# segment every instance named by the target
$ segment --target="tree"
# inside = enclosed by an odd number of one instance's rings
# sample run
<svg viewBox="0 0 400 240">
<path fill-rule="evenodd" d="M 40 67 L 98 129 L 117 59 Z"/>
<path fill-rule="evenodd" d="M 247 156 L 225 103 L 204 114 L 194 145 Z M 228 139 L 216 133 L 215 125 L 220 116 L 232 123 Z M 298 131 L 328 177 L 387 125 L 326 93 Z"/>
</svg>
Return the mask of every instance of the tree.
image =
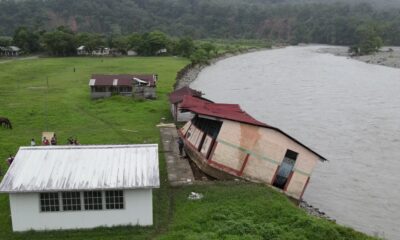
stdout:
<svg viewBox="0 0 400 240">
<path fill-rule="evenodd" d="M 158 31 L 152 31 L 154 32 L 146 33 L 142 36 L 143 40 L 140 45 L 138 49 L 138 53 L 141 55 L 154 55 L 161 49 L 166 48 L 169 40 L 166 35 L 162 32 Z"/>
<path fill-rule="evenodd" d="M 20 27 L 16 29 L 16 30 L 13 37 L 13 44 L 17 46 L 27 53 L 31 53 L 36 52 L 40 50 L 40 41 L 39 43 L 40 36 L 39 34 L 32 31 L 25 27 Z"/>
<path fill-rule="evenodd" d="M 57 29 L 51 32 L 48 32 L 44 34 L 43 39 L 46 50 L 51 54 L 58 56 L 65 56 L 72 55 L 76 54 L 76 45 L 74 33 L 70 30 L 64 27 L 58 27 Z"/>
<path fill-rule="evenodd" d="M 376 28 L 372 25 L 368 24 L 370 25 L 362 25 L 356 29 L 356 35 L 357 43 L 350 47 L 349 51 L 355 54 L 360 55 L 365 55 L 373 53 L 379 51 L 383 44 L 383 42 L 381 38 L 378 34 Z"/>
<path fill-rule="evenodd" d="M 201 44 L 201 46 L 200 47 L 206 51 L 208 57 L 210 58 L 217 54 L 218 51 L 216 46 L 208 42 Z"/>
<path fill-rule="evenodd" d="M 99 34 L 83 33 L 81 33 L 76 36 L 76 41 L 77 45 L 82 46 L 82 45 L 85 46 L 87 52 L 91 53 L 93 51 L 106 45 L 103 36 Z"/>
<path fill-rule="evenodd" d="M 11 37 L 1 36 L 0 37 L 0 46 L 10 46 L 12 43 L 12 39 Z"/>
<path fill-rule="evenodd" d="M 209 57 L 208 59 L 207 52 L 205 50 L 200 48 L 201 49 L 197 49 L 190 57 L 190 61 L 191 59 L 192 64 L 208 64 Z"/>
<path fill-rule="evenodd" d="M 123 53 L 127 53 L 127 52 L 130 48 L 129 40 L 128 37 L 122 36 L 119 36 L 112 38 L 112 47 Z"/>
<path fill-rule="evenodd" d="M 195 50 L 195 45 L 193 41 L 190 37 L 184 37 L 179 40 L 176 46 L 176 50 L 175 52 L 179 55 L 185 57 L 190 57 L 190 55 L 192 55 Z"/>
<path fill-rule="evenodd" d="M 133 49 L 137 51 L 139 47 L 143 44 L 143 38 L 141 34 L 135 33 L 128 36 L 129 49 Z"/>
</svg>

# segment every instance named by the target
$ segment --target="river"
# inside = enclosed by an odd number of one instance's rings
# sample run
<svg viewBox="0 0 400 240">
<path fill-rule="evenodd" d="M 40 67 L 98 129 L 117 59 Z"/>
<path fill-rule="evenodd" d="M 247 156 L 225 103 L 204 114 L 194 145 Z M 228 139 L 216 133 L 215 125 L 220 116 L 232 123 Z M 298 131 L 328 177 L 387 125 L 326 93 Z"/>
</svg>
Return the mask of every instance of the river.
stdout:
<svg viewBox="0 0 400 240">
<path fill-rule="evenodd" d="M 217 102 L 239 103 L 243 109 L 259 120 L 280 128 L 327 158 L 328 162 L 318 164 L 312 176 L 304 197 L 306 201 L 325 212 L 339 223 L 356 229 L 371 235 L 377 235 L 394 240 L 400 239 L 400 189 L 399 185 L 400 175 L 400 69 L 369 64 L 355 60 L 326 53 L 320 53 L 319 50 L 328 46 L 300 46 L 249 53 L 225 59 L 204 69 L 190 86 L 205 93 L 205 97 Z"/>
</svg>

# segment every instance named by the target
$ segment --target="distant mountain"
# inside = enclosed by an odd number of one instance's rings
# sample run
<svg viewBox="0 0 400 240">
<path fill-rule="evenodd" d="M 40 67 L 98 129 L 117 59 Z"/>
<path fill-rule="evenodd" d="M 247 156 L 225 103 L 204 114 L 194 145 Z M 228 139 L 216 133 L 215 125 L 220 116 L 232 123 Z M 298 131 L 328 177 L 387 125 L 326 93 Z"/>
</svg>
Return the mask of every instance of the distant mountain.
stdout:
<svg viewBox="0 0 400 240">
<path fill-rule="evenodd" d="M 126 34 L 134 32 L 145 32 L 155 30 L 160 30 L 174 36 L 190 35 L 194 38 L 268 38 L 286 41 L 295 41 L 346 44 L 346 36 L 359 25 L 365 23 L 375 23 L 383 28 L 382 34 L 389 30 L 392 35 L 384 38 L 392 44 L 400 44 L 400 11 L 395 7 L 400 6 L 400 1 L 390 0 L 386 1 L 358 0 L 247 0 L 22 0 L 18 1 L 6 0 L 0 0 L 0 35 L 12 35 L 15 29 L 20 26 L 26 26 L 38 30 L 49 30 L 61 25 L 69 26 L 74 31 L 96 32 L 106 34 Z M 361 4 L 367 2 L 371 4 Z"/>
</svg>

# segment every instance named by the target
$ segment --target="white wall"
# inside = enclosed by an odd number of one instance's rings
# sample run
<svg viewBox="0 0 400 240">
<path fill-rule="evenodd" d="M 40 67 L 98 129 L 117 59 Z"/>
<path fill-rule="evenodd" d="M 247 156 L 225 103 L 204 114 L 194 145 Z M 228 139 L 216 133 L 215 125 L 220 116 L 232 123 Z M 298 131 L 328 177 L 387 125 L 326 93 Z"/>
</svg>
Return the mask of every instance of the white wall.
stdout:
<svg viewBox="0 0 400 240">
<path fill-rule="evenodd" d="M 22 193 L 10 194 L 10 203 L 12 218 L 13 231 L 42 230 L 70 229 L 83 228 L 91 228 L 101 226 L 105 226 L 109 227 L 119 225 L 140 225 L 145 226 L 153 224 L 152 197 L 152 189 L 139 189 L 137 190 L 124 190 L 124 198 L 125 208 L 120 210 L 92 210 L 88 211 L 84 210 L 79 211 L 41 212 L 40 207 L 39 193 Z"/>
</svg>

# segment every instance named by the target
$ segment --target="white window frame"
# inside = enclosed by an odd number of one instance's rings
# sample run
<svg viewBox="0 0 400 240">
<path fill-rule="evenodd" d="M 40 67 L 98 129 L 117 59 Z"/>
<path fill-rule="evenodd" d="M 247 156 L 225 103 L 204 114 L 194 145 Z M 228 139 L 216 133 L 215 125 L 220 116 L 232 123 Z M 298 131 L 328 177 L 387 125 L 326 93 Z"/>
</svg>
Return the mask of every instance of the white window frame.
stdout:
<svg viewBox="0 0 400 240">
<path fill-rule="evenodd" d="M 126 194 L 125 190 L 121 189 L 112 189 L 108 190 L 100 190 L 78 191 L 71 191 L 49 192 L 39 192 L 38 195 L 39 212 L 42 213 L 66 212 L 73 212 L 90 211 L 88 212 L 95 211 L 112 211 L 125 210 L 126 208 L 126 197 L 125 199 Z M 80 204 L 81 209 L 79 210 L 64 210 L 63 198 L 62 193 L 66 193 L 69 192 L 79 192 Z M 59 207 L 58 211 L 42 211 L 41 193 L 42 194 L 52 194 L 56 193 L 58 198 L 58 207 Z M 101 209 L 86 209 L 85 206 L 85 192 L 100 192 L 101 194 Z M 121 191 L 122 193 L 122 208 L 118 208 L 110 209 L 112 208 L 107 208 L 106 193 L 107 192 L 113 192 L 116 191 Z M 119 205 L 119 200 L 117 203 L 113 203 L 115 207 L 115 205 Z"/>
<path fill-rule="evenodd" d="M 58 212 L 62 211 L 62 202 L 60 200 L 60 193 L 58 192 L 41 192 L 38 197 L 39 201 L 39 211 L 43 213 L 51 213 Z M 50 207 L 50 210 L 48 211 L 42 209 L 42 200 L 41 195 L 44 194 L 55 194 L 53 193 L 57 194 L 58 206 L 58 210 L 54 211 L 51 210 L 52 205 L 47 206 Z M 46 208 L 46 206 L 43 207 Z"/>
<path fill-rule="evenodd" d="M 62 206 L 62 211 L 68 212 L 81 211 L 82 209 L 82 195 L 81 191 L 64 191 L 59 193 L 60 195 L 60 202 Z M 77 204 L 72 204 L 72 199 L 76 199 L 74 198 L 66 198 L 66 200 L 71 199 L 71 205 L 65 204 L 64 206 L 64 199 L 63 194 L 66 193 L 78 193 L 79 197 L 79 205 Z M 73 208 L 77 206 L 81 207 L 79 208 L 81 209 L 75 209 L 65 210 L 64 207 L 67 206 Z"/>
<path fill-rule="evenodd" d="M 114 190 L 108 190 L 104 191 L 104 198 L 105 206 L 105 210 L 124 210 L 126 206 L 125 201 L 125 191 L 121 189 L 116 189 Z M 121 192 L 122 194 L 122 202 L 116 202 L 113 203 L 114 207 L 117 205 L 121 204 L 122 203 L 122 208 L 107 208 L 107 199 L 106 192 Z M 119 194 L 118 197 L 119 199 Z"/>
</svg>

